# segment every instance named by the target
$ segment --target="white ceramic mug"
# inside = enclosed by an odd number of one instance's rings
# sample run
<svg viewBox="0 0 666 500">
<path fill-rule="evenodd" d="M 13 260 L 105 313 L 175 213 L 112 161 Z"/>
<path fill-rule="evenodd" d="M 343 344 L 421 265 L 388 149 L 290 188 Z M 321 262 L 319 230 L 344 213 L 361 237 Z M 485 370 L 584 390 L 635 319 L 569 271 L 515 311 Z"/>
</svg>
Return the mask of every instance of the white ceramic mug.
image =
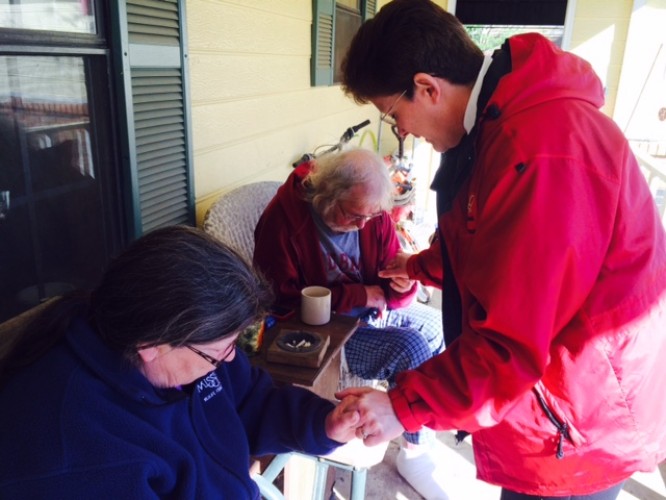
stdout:
<svg viewBox="0 0 666 500">
<path fill-rule="evenodd" d="M 319 286 L 309 286 L 301 290 L 301 320 L 305 323 L 311 325 L 322 325 L 330 322 L 331 310 L 331 290 L 325 287 Z"/>
</svg>

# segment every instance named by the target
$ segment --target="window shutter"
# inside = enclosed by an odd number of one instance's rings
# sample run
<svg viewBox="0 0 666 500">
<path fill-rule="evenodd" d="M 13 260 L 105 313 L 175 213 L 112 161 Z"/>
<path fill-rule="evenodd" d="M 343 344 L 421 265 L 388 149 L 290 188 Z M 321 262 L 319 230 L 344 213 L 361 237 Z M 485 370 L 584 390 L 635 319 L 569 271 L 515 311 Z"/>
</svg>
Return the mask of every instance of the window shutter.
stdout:
<svg viewBox="0 0 666 500">
<path fill-rule="evenodd" d="M 335 4 L 335 0 L 313 0 L 312 42 L 313 41 L 311 61 L 311 82 L 313 86 L 327 86 L 333 83 L 334 62 Z"/>
<path fill-rule="evenodd" d="M 132 198 L 133 232 L 135 237 L 156 228 L 174 224 L 194 224 L 194 201 L 191 165 L 189 110 L 185 61 L 184 10 L 185 2 L 177 0 L 126 0 L 126 35 L 123 49 L 125 72 L 123 83 L 127 113 L 127 141 Z"/>
<path fill-rule="evenodd" d="M 377 4 L 377 0 L 366 0 L 363 3 L 362 12 L 362 16 L 363 22 L 371 18 L 376 14 Z"/>
</svg>

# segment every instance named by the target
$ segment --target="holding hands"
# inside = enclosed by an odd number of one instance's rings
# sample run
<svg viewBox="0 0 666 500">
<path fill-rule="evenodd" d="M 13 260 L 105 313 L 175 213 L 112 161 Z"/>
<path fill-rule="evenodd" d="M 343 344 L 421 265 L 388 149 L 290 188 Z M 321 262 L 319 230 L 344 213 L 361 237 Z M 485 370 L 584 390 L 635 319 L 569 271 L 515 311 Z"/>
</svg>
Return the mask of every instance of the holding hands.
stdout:
<svg viewBox="0 0 666 500">
<path fill-rule="evenodd" d="M 351 395 L 344 398 L 327 416 L 325 422 L 326 436 L 333 440 L 340 442 L 345 443 L 351 440 L 356 436 L 357 428 L 360 422 L 360 414 L 357 408 L 357 398 Z"/>
<path fill-rule="evenodd" d="M 372 446 L 392 439 L 402 434 L 405 429 L 396 417 L 387 393 L 367 387 L 357 387 L 346 389 L 335 394 L 337 398 L 343 399 L 343 402 L 350 400 L 349 410 L 354 409 L 360 417 L 355 426 L 355 436 L 363 440 L 365 445 Z"/>
</svg>

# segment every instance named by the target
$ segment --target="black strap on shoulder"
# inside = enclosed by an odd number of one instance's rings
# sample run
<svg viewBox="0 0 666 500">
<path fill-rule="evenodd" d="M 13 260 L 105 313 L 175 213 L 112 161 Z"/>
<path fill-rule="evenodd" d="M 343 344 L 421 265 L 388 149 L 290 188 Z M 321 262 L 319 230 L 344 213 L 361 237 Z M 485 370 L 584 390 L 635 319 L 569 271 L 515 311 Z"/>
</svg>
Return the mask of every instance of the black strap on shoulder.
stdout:
<svg viewBox="0 0 666 500">
<path fill-rule="evenodd" d="M 474 166 L 476 141 L 482 116 L 485 110 L 488 119 L 495 119 L 499 117 L 501 111 L 495 106 L 486 107 L 501 78 L 511 71 L 511 60 L 508 41 L 500 48 L 494 52 L 492 61 L 484 78 L 477 103 L 477 117 L 476 122 L 470 133 L 465 136 L 457 146 L 445 152 L 442 156 L 440 166 L 431 185 L 431 189 L 435 190 L 437 194 L 437 205 L 438 217 L 447 212 L 451 209 L 455 197 L 464 183 L 470 176 Z M 446 245 L 440 231 L 443 267 L 443 297 L 442 301 L 444 336 L 446 345 L 450 345 L 460 334 L 462 329 L 462 320 L 461 299 L 453 273 Z"/>
<path fill-rule="evenodd" d="M 495 119 L 499 117 L 501 112 L 499 108 L 493 105 L 486 107 L 501 78 L 511 71 L 511 60 L 509 43 L 507 39 L 502 47 L 494 52 L 492 61 L 484 78 L 477 103 L 477 115 L 475 124 L 469 134 L 464 137 L 459 145 L 444 153 L 438 171 L 430 187 L 437 192 L 437 204 L 438 216 L 450 210 L 455 197 L 465 181 L 471 174 L 474 165 L 476 141 L 482 114 L 485 112 L 488 119 Z M 462 307 L 460 293 L 453 272 L 446 244 L 440 233 L 443 266 L 442 315 L 445 343 L 448 347 L 462 333 Z M 462 442 L 469 433 L 463 430 L 458 430 L 456 436 L 456 443 Z"/>
<path fill-rule="evenodd" d="M 495 119 L 499 117 L 500 109 L 496 106 L 491 106 L 486 110 L 490 98 L 501 78 L 511 71 L 511 61 L 508 42 L 505 42 L 501 49 L 497 49 L 494 53 L 492 61 L 484 78 L 477 102 L 477 113 L 475 125 L 469 133 L 465 135 L 459 144 L 443 153 L 441 159 L 440 166 L 431 185 L 431 189 L 437 191 L 437 199 L 438 213 L 442 214 L 450 210 L 454 199 L 464 182 L 468 178 L 472 171 L 475 155 L 475 145 L 480 121 L 485 110 L 488 119 Z"/>
</svg>

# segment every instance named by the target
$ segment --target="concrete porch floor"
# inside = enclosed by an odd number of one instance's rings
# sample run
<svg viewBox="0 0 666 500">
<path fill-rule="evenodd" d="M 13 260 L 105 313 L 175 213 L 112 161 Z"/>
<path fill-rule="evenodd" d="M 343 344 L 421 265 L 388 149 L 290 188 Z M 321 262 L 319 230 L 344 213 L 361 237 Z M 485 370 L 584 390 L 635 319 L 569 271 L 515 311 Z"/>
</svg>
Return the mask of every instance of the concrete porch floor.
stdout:
<svg viewBox="0 0 666 500">
<path fill-rule="evenodd" d="M 443 459 L 449 471 L 449 500 L 499 500 L 500 488 L 476 479 L 472 446 L 468 439 L 456 446 L 454 434 L 449 432 L 442 432 L 437 435 L 443 445 Z M 395 459 L 399 449 L 398 440 L 389 443 L 383 462 L 371 468 L 368 473 L 365 499 L 370 500 L 421 500 L 422 498 L 398 473 L 395 466 Z M 666 462 L 661 464 L 660 468 L 650 473 L 637 473 L 628 480 L 617 500 L 666 500 Z M 349 496 L 350 472 L 336 470 L 335 481 L 330 499 L 348 500 Z"/>
</svg>

